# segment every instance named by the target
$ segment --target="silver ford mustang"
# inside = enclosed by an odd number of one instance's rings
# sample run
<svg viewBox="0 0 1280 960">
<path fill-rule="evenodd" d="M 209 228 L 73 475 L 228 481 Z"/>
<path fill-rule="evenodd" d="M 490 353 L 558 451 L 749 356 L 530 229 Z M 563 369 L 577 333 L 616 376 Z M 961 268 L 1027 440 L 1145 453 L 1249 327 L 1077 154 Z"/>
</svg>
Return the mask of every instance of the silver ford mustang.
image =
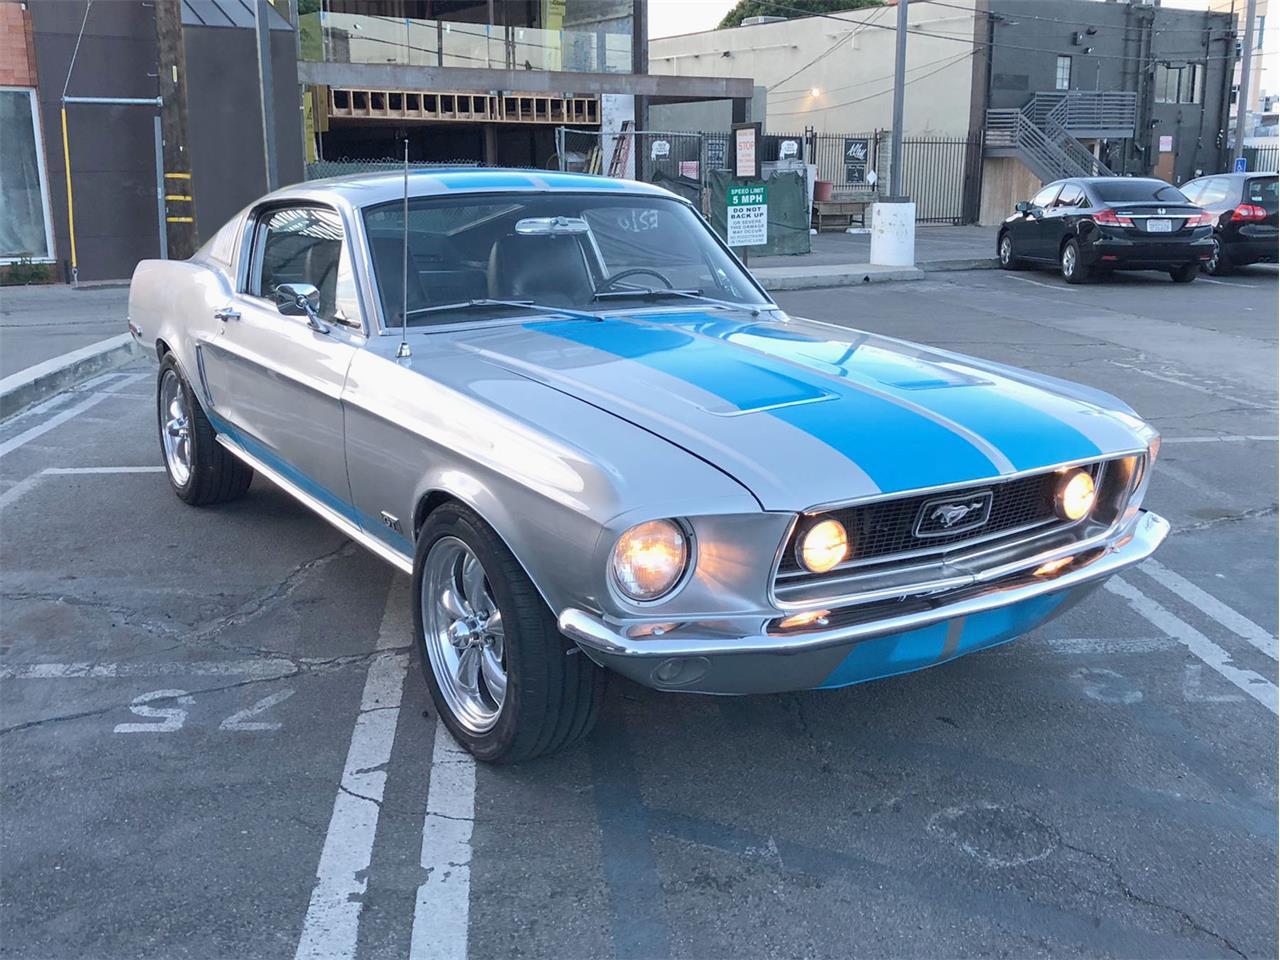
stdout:
<svg viewBox="0 0 1280 960">
<path fill-rule="evenodd" d="M 296 185 L 263 198 L 227 224 L 190 261 L 143 261 L 131 281 L 130 327 L 160 358 L 157 392 L 159 438 L 171 486 L 183 501 L 201 507 L 244 495 L 256 470 L 363 546 L 413 577 L 415 644 L 435 706 L 453 734 L 481 760 L 512 761 L 556 750 L 583 737 L 596 720 L 606 667 L 659 690 L 732 694 L 838 687 L 920 669 L 1018 637 L 1066 609 L 1111 574 L 1150 555 L 1168 533 L 1165 520 L 1140 508 L 1160 438 L 1121 401 L 1087 387 L 907 342 L 786 316 L 684 200 L 654 186 L 586 176 L 514 171 L 459 171 L 354 177 Z"/>
</svg>

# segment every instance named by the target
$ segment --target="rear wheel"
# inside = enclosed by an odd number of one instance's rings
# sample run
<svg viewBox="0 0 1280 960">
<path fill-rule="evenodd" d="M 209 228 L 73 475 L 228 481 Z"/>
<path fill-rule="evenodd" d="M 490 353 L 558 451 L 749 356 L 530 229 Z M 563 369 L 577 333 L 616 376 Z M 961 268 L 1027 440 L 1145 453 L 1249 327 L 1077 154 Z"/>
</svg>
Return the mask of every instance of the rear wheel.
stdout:
<svg viewBox="0 0 1280 960">
<path fill-rule="evenodd" d="M 1216 234 L 1213 238 L 1213 247 L 1210 259 L 1203 263 L 1203 270 L 1211 275 L 1220 276 L 1232 273 L 1235 266 L 1221 243 L 1220 239 Z"/>
<path fill-rule="evenodd" d="M 1063 279 L 1072 284 L 1085 283 L 1089 278 L 1089 269 L 1082 264 L 1079 244 L 1075 239 L 1071 239 L 1063 246 L 1060 256 L 1060 268 Z"/>
<path fill-rule="evenodd" d="M 173 489 L 180 499 L 193 506 L 204 506 L 234 500 L 247 492 L 254 472 L 217 443 L 214 430 L 171 353 L 162 359 L 157 384 L 157 411 L 159 436 L 166 472 Z"/>
<path fill-rule="evenodd" d="M 1169 271 L 1172 280 L 1176 283 L 1189 283 L 1195 280 L 1200 271 L 1200 265 L 1197 261 L 1196 263 L 1187 264 Z"/>
<path fill-rule="evenodd" d="M 561 635 L 553 616 L 518 561 L 488 525 L 470 509 L 454 503 L 441 506 L 429 516 L 418 538 L 414 577 L 416 646 L 422 669 L 439 716 L 457 741 L 483 762 L 509 763 L 554 752 L 581 740 L 594 726 L 604 693 L 605 673 Z"/>
<path fill-rule="evenodd" d="M 1005 232 L 1000 235 L 998 242 L 998 260 L 1002 269 L 1011 270 L 1016 270 L 1021 268 L 1023 262 L 1014 255 L 1012 240 L 1009 232 Z"/>
</svg>

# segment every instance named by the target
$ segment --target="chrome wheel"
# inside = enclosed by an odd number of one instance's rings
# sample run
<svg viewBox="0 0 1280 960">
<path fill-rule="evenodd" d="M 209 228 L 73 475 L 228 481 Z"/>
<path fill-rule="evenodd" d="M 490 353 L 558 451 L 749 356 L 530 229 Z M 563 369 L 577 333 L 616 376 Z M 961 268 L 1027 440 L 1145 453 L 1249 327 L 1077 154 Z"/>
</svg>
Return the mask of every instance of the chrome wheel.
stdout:
<svg viewBox="0 0 1280 960">
<path fill-rule="evenodd" d="M 459 724 L 472 733 L 483 734 L 496 724 L 506 697 L 507 683 L 505 636 L 502 615 L 494 600 L 484 568 L 472 550 L 457 537 L 444 537 L 432 545 L 425 560 L 421 596 L 425 645 L 434 676 L 442 694 Z"/>
<path fill-rule="evenodd" d="M 1063 276 L 1069 279 L 1075 275 L 1078 264 L 1076 250 L 1073 244 L 1069 244 L 1063 249 L 1061 264 Z"/>
<path fill-rule="evenodd" d="M 174 484 L 184 488 L 191 476 L 192 455 L 190 418 L 182 385 L 175 370 L 166 370 L 161 381 L 159 403 L 162 414 L 161 439 L 168 469 Z"/>
<path fill-rule="evenodd" d="M 1203 263 L 1203 267 L 1204 271 L 1213 274 L 1219 269 L 1220 246 L 1220 242 L 1215 236 L 1212 240 L 1212 253 L 1210 259 Z"/>
<path fill-rule="evenodd" d="M 1010 237 L 1007 234 L 1001 238 L 999 249 L 999 257 L 1001 264 L 1007 266 L 1011 263 L 1012 257 L 1012 246 Z"/>
</svg>

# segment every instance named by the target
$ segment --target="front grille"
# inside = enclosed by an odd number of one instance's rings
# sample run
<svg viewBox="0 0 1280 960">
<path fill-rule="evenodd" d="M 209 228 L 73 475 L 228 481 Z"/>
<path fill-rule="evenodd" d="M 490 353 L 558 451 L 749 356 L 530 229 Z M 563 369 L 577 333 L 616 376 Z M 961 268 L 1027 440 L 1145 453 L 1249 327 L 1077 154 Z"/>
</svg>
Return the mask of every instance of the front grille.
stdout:
<svg viewBox="0 0 1280 960">
<path fill-rule="evenodd" d="M 1050 534 L 1074 524 L 1059 519 L 1053 507 L 1060 474 L 1047 472 L 939 492 L 916 494 L 841 508 L 800 518 L 780 558 L 776 579 L 779 592 L 792 593 L 792 589 L 829 580 L 846 580 L 851 576 L 879 574 L 919 564 L 944 562 L 981 544 L 995 548 Z M 850 556 L 832 571 L 816 575 L 802 568 L 797 556 L 797 544 L 813 524 L 826 519 L 836 519 L 845 526 L 852 546 Z M 1102 463 L 1085 466 L 1102 487 Z"/>
</svg>

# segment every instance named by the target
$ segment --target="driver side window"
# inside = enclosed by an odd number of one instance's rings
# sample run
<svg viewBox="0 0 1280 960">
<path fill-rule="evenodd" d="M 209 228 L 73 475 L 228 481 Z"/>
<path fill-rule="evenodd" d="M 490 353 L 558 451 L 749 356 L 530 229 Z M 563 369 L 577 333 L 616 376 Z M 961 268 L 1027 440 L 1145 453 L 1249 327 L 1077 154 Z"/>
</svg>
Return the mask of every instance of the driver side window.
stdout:
<svg viewBox="0 0 1280 960">
<path fill-rule="evenodd" d="M 290 283 L 303 283 L 315 286 L 320 294 L 319 316 L 325 320 L 359 326 L 359 311 L 355 286 L 340 217 L 335 211 L 321 208 L 300 207 L 275 210 L 258 220 L 254 267 L 249 280 L 249 294 L 273 301 L 277 286 Z"/>
</svg>

